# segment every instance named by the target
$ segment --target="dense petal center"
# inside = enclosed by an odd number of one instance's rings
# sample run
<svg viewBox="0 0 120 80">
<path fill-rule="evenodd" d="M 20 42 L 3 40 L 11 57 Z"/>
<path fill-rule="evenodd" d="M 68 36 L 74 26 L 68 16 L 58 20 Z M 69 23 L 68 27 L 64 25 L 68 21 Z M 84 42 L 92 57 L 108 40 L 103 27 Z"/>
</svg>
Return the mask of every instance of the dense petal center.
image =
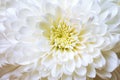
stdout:
<svg viewBox="0 0 120 80">
<path fill-rule="evenodd" d="M 53 22 L 53 26 L 50 30 L 50 32 L 49 36 L 50 34 L 49 39 L 50 45 L 52 46 L 52 50 L 68 51 L 76 51 L 80 45 L 78 37 L 79 36 L 77 30 L 76 32 L 75 28 L 65 23 L 67 22 L 64 21 L 58 21 L 56 25 L 55 26 Z"/>
</svg>

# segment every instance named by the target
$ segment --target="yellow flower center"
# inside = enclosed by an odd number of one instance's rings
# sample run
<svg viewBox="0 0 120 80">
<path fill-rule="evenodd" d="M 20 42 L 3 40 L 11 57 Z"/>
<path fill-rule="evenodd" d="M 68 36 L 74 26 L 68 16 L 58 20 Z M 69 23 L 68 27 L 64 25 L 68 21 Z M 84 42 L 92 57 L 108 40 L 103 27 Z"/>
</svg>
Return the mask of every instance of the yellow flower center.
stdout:
<svg viewBox="0 0 120 80">
<path fill-rule="evenodd" d="M 50 39 L 49 37 L 50 41 L 50 45 L 52 45 L 52 50 L 69 51 L 76 51 L 78 48 L 80 44 L 79 43 L 77 30 L 76 32 L 75 28 L 72 28 L 74 27 L 67 25 L 64 21 L 60 22 L 61 21 L 57 22 L 57 25 L 55 25 L 51 28 L 50 33 Z"/>
</svg>

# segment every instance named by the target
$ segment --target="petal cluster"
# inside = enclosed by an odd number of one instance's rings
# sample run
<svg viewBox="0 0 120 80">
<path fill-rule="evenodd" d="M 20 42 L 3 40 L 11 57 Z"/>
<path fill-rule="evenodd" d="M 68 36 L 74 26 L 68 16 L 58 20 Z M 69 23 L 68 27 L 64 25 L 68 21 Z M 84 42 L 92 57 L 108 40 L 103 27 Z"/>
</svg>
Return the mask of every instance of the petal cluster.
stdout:
<svg viewBox="0 0 120 80">
<path fill-rule="evenodd" d="M 9 0 L 4 0 L 6 1 L 1 1 L 0 6 L 0 67 L 4 67 L 5 64 L 10 64 L 16 66 L 15 70 L 3 74 L 0 79 L 5 80 L 9 79 L 12 80 L 89 80 L 94 78 L 97 76 L 101 77 L 102 79 L 111 78 L 112 74 L 111 73 L 117 68 L 119 64 L 119 60 L 116 53 L 113 50 L 114 46 L 120 41 L 120 8 L 119 1 L 111 0 L 112 1 L 98 0 L 52 0 L 54 1 L 46 0 Z"/>
</svg>

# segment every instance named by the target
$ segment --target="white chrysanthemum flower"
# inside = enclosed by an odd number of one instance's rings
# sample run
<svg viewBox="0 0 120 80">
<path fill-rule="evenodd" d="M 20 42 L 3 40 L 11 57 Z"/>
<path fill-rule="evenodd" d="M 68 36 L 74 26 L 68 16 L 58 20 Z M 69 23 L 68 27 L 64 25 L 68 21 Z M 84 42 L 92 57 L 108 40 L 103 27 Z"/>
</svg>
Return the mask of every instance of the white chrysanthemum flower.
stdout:
<svg viewBox="0 0 120 80">
<path fill-rule="evenodd" d="M 47 0 L 17 0 L 9 1 L 11 0 L 1 1 L 1 4 L 7 4 L 5 5 L 0 5 L 0 6 L 4 7 L 0 10 L 0 18 L 1 16 L 0 23 L 0 66 L 7 64 L 17 65 L 14 70 L 9 71 L 8 73 L 4 73 L 1 77 L 1 80 L 8 80 L 6 79 L 15 80 L 71 80 L 89 80 L 95 78 L 97 74 L 100 77 L 104 79 L 112 77 L 111 72 L 117 68 L 119 64 L 118 59 L 116 53 L 112 49 L 116 44 L 116 43 L 120 41 L 120 7 L 118 1 L 92 0 L 55 0 L 51 1 Z"/>
</svg>

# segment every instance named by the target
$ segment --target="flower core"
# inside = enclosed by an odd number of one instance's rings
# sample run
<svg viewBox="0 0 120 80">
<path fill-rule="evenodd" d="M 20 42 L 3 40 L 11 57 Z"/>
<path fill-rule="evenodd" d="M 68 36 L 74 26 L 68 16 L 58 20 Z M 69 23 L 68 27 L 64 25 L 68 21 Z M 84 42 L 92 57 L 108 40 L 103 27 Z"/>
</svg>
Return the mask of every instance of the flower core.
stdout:
<svg viewBox="0 0 120 80">
<path fill-rule="evenodd" d="M 74 30 L 76 29 L 71 26 L 67 24 L 63 21 L 59 21 L 58 23 L 57 21 L 57 25 L 54 24 L 50 31 L 50 43 L 52 46 L 52 50 L 68 51 L 76 51 L 78 48 L 80 44 L 79 45 L 78 34 L 76 30 Z"/>
</svg>

